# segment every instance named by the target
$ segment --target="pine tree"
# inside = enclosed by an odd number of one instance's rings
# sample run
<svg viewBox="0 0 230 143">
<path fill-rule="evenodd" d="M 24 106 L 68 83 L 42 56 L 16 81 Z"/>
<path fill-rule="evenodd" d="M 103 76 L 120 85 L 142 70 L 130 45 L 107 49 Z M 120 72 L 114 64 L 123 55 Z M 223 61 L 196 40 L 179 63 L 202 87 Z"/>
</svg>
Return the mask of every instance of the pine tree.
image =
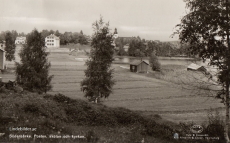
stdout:
<svg viewBox="0 0 230 143">
<path fill-rule="evenodd" d="M 101 17 L 98 23 L 97 21 L 93 24 L 94 32 L 96 33 L 94 33 L 91 45 L 91 50 L 89 58 L 86 62 L 87 68 L 85 71 L 85 74 L 86 78 L 81 82 L 81 86 L 83 90 L 83 93 L 85 90 L 85 96 L 90 100 L 94 100 L 96 103 L 98 98 L 99 99 L 103 97 L 107 98 L 110 94 L 112 92 L 112 88 L 115 83 L 113 79 L 113 69 L 112 71 L 111 66 L 113 59 L 114 47 L 111 45 L 113 41 L 113 36 L 109 31 L 109 25 L 108 23 L 104 23 L 102 18 Z"/>
<path fill-rule="evenodd" d="M 50 83 L 53 77 L 54 76 L 49 76 L 49 69 L 51 65 L 48 61 L 47 58 L 48 54 L 50 54 L 45 51 L 45 42 L 42 37 L 41 33 L 39 33 L 35 28 L 27 37 L 27 43 L 19 54 L 21 58 L 21 62 L 20 63 L 16 63 L 16 81 L 26 89 L 30 91 L 34 91 L 42 93 L 48 91 L 52 88 L 51 83 Z"/>
<path fill-rule="evenodd" d="M 6 53 L 5 56 L 7 61 L 10 61 L 15 60 L 15 55 L 14 57 L 15 51 L 15 46 L 16 48 L 15 42 L 13 36 L 11 32 L 7 32 L 5 38 L 6 43 L 5 47 L 6 45 L 5 49 Z"/>
</svg>

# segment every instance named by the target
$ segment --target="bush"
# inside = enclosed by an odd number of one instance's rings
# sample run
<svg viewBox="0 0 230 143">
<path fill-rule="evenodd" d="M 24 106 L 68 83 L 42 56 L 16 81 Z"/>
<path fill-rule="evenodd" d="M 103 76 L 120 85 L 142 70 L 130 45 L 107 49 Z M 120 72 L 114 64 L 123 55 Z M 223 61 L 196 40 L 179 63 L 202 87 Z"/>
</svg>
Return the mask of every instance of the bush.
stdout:
<svg viewBox="0 0 230 143">
<path fill-rule="evenodd" d="M 205 132 L 210 136 L 214 137 L 218 137 L 221 138 L 217 141 L 218 143 L 225 142 L 224 135 L 224 123 L 221 119 L 220 114 L 218 110 L 215 110 L 215 114 L 213 109 L 210 109 L 208 113 L 208 124 L 204 130 L 204 132 Z"/>
<path fill-rule="evenodd" d="M 39 111 L 39 108 L 34 104 L 27 104 L 27 105 L 23 107 L 25 108 L 23 108 L 25 112 L 36 113 L 40 112 Z"/>
<path fill-rule="evenodd" d="M 86 137 L 87 141 L 87 142 L 91 142 L 96 143 L 99 139 L 99 138 L 94 131 L 90 130 L 91 131 L 88 131 L 85 137 Z"/>
<path fill-rule="evenodd" d="M 118 124 L 123 125 L 129 125 L 137 123 L 139 123 L 143 122 L 144 118 L 143 120 L 143 117 L 136 113 L 124 108 L 120 107 L 118 108 L 114 108 L 113 111 L 113 116 L 116 116 L 113 118 L 117 118 L 116 119 L 118 123 Z"/>
<path fill-rule="evenodd" d="M 172 139 L 173 133 L 175 133 L 173 129 L 168 125 L 164 124 L 160 124 L 156 122 L 153 120 L 146 120 L 144 124 L 143 122 L 143 124 L 145 128 L 144 132 L 142 133 L 150 136 L 158 137 L 159 138 L 168 139 L 168 140 Z"/>
<path fill-rule="evenodd" d="M 161 70 L 161 66 L 156 55 L 153 53 L 152 53 L 149 59 L 150 67 L 151 67 L 153 71 L 160 71 Z"/>
<path fill-rule="evenodd" d="M 53 100 L 59 103 L 70 103 L 74 101 L 74 100 L 62 94 L 58 93 L 59 94 L 55 94 L 55 97 L 54 95 Z"/>
</svg>

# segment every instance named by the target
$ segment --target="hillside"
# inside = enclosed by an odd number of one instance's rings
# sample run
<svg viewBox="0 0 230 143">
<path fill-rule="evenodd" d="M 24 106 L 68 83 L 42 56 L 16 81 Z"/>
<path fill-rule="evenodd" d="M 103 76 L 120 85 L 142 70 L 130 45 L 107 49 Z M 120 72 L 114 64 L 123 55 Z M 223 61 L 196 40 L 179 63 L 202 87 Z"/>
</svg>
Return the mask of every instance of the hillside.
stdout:
<svg viewBox="0 0 230 143">
<path fill-rule="evenodd" d="M 150 117 L 142 116 L 136 112 L 123 108 L 110 108 L 100 104 L 89 103 L 85 101 L 72 99 L 60 94 L 54 95 L 30 93 L 31 92 L 17 93 L 5 89 L 1 89 L 0 98 L 1 112 L 0 117 L 1 131 L 2 135 L 0 141 L 6 142 L 13 141 L 29 142 L 32 140 L 43 142 L 74 142 L 79 141 L 86 142 L 88 141 L 101 143 L 102 142 L 108 142 L 112 143 L 119 142 L 119 143 L 140 142 L 144 137 L 145 143 L 167 143 L 175 141 L 172 135 L 176 132 L 180 132 L 179 126 L 170 122 L 163 121 L 158 115 Z M 68 138 L 63 139 L 64 136 Z"/>
</svg>

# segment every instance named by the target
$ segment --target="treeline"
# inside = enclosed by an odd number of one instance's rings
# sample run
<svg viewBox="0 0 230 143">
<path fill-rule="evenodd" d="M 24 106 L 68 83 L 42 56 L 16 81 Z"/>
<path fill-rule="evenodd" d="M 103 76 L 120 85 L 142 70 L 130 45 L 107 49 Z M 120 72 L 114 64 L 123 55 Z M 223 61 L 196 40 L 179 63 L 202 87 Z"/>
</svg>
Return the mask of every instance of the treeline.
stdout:
<svg viewBox="0 0 230 143">
<path fill-rule="evenodd" d="M 153 52 L 158 56 L 190 56 L 188 49 L 189 45 L 183 44 L 183 45 L 176 41 L 174 42 L 163 42 L 156 40 L 155 41 L 142 39 L 138 36 L 139 37 L 121 37 L 117 38 L 115 42 L 116 46 L 116 51 L 117 55 L 124 56 L 124 55 L 138 57 L 143 57 L 150 56 Z M 128 50 L 125 50 L 125 48 L 128 48 Z"/>
<path fill-rule="evenodd" d="M 27 35 L 23 32 L 19 33 L 15 30 L 9 31 L 10 30 L 6 31 L 2 31 L 0 34 L 0 41 L 5 41 L 6 39 L 6 35 L 9 34 L 10 34 L 15 42 L 16 38 L 16 37 L 21 36 L 25 36 Z"/>
<path fill-rule="evenodd" d="M 52 30 L 43 30 L 39 33 L 41 33 L 43 39 L 45 40 L 46 37 L 51 34 L 54 34 L 60 38 L 60 44 L 62 45 L 66 45 L 70 43 L 74 43 L 76 44 L 78 43 L 82 45 L 87 44 L 88 44 L 90 40 L 90 36 L 84 35 L 82 31 L 78 32 L 68 32 L 60 33 L 57 29 L 56 31 Z M 6 35 L 7 33 L 11 33 L 12 36 L 14 41 L 16 40 L 16 37 L 21 36 L 27 36 L 27 34 L 23 33 L 25 32 L 19 33 L 15 30 L 11 30 L 13 31 L 2 31 L 0 34 L 0 40 L 5 40 Z"/>
<path fill-rule="evenodd" d="M 78 32 L 68 32 L 60 33 L 57 29 L 56 31 L 50 30 L 51 31 L 46 30 L 42 30 L 41 33 L 42 37 L 44 38 L 51 34 L 54 34 L 60 38 L 60 44 L 62 45 L 66 45 L 70 43 L 74 43 L 76 44 L 78 43 L 82 45 L 88 44 L 88 43 L 90 39 L 90 37 L 86 35 L 84 35 L 82 31 Z"/>
</svg>

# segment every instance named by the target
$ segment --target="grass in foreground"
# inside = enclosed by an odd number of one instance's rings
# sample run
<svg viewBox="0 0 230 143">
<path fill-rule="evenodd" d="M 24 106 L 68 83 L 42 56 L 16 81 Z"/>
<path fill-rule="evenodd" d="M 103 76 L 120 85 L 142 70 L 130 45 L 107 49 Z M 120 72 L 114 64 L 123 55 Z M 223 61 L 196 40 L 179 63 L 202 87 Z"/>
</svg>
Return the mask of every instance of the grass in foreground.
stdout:
<svg viewBox="0 0 230 143">
<path fill-rule="evenodd" d="M 173 139 L 173 135 L 176 131 L 179 135 L 187 133 L 190 125 L 183 124 L 177 125 L 170 122 L 162 122 L 159 116 L 148 117 L 146 116 L 142 116 L 138 113 L 124 108 L 110 108 L 100 104 L 95 104 L 80 100 L 71 99 L 61 94 L 54 95 L 49 95 L 47 94 L 41 95 L 34 93 L 27 92 L 21 93 L 15 93 L 9 90 L 5 90 L 0 92 L 0 103 L 1 113 L 0 115 L 1 133 L 5 133 L 0 139 L 0 141 L 7 142 L 11 141 L 14 142 L 31 142 L 31 140 L 41 142 L 94 142 L 103 143 L 101 142 L 114 143 L 130 143 L 141 142 L 144 137 L 145 143 L 160 143 L 181 142 L 179 143 L 188 142 L 182 140 L 178 141 Z M 14 138 L 9 138 L 10 135 L 18 136 L 23 134 L 26 135 L 31 135 L 31 139 L 21 138 L 20 139 Z M 11 131 L 18 127 L 26 127 L 34 131 Z M 57 137 L 62 137 L 65 135 L 70 135 L 70 138 L 48 138 L 51 134 Z M 73 139 L 72 135 L 76 137 L 78 136 L 84 136 L 84 139 L 77 138 Z M 43 135 L 44 138 L 33 137 L 36 135 Z"/>
</svg>

